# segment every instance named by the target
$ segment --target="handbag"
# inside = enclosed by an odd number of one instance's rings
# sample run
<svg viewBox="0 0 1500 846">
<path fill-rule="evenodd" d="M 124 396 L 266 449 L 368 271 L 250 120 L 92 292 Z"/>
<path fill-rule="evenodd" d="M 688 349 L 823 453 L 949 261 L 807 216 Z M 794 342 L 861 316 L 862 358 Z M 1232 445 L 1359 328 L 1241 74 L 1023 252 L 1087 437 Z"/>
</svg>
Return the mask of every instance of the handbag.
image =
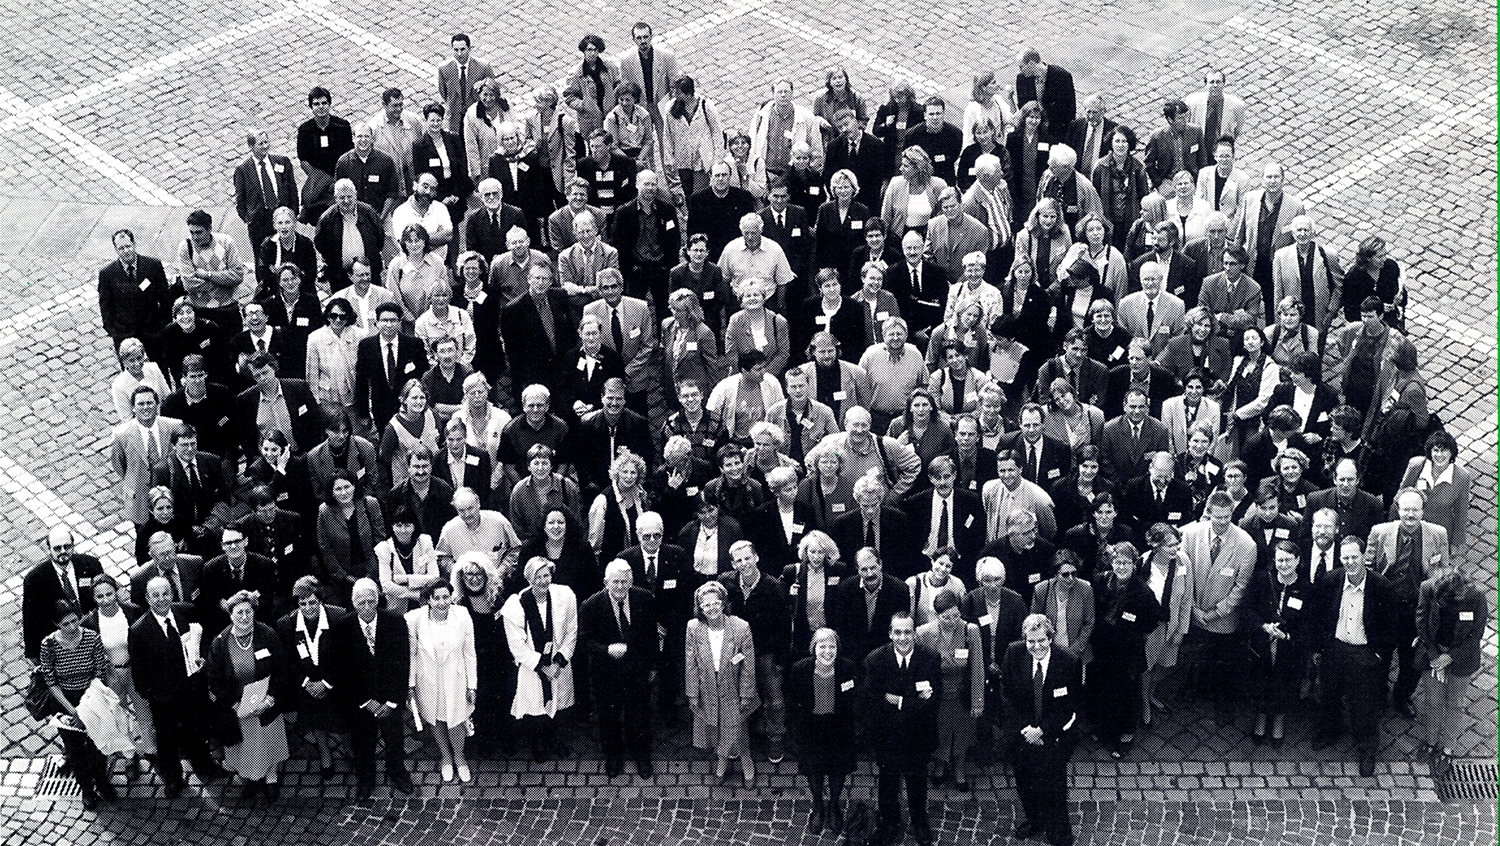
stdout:
<svg viewBox="0 0 1500 846">
<path fill-rule="evenodd" d="M 34 719 L 42 721 L 61 710 L 52 693 L 43 669 L 39 666 L 32 669 L 30 682 L 25 699 L 26 707 Z"/>
</svg>

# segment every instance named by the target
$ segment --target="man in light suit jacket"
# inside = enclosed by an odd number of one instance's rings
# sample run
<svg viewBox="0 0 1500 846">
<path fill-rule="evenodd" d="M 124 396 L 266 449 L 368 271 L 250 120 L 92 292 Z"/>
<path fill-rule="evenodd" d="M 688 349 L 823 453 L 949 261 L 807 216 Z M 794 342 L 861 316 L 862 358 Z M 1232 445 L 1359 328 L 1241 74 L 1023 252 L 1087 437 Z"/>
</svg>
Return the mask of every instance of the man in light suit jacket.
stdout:
<svg viewBox="0 0 1500 846">
<path fill-rule="evenodd" d="M 1001 683 L 1006 708 L 1001 741 L 1010 750 L 1015 781 L 1025 816 L 1013 832 L 1016 838 L 1025 840 L 1044 833 L 1053 846 L 1071 846 L 1073 838 L 1067 807 L 1067 764 L 1075 746 L 1079 727 L 1078 714 L 1082 704 L 1082 664 L 1067 650 L 1053 647 L 1055 628 L 1045 615 L 1033 613 L 1022 622 L 1022 639 L 1008 645 L 1001 663 Z M 1038 690 L 1036 677 L 1041 676 L 1041 686 Z"/>
<path fill-rule="evenodd" d="M 1411 699 L 1421 675 L 1421 669 L 1415 665 L 1416 609 L 1421 582 L 1431 573 L 1446 573 L 1450 567 L 1447 529 L 1423 519 L 1424 494 L 1414 489 L 1405 489 L 1396 498 L 1397 521 L 1379 523 L 1370 530 L 1367 548 L 1373 556 L 1372 568 L 1391 586 L 1395 652 L 1399 662 L 1398 676 L 1391 692 L 1391 705 L 1406 719 L 1415 719 Z M 1388 678 L 1391 654 L 1382 657 L 1382 680 Z"/>
<path fill-rule="evenodd" d="M 638 776 L 649 780 L 653 774 L 651 759 L 651 674 L 658 665 L 658 621 L 651 591 L 633 586 L 631 564 L 616 558 L 604 567 L 604 589 L 584 600 L 578 611 L 579 637 L 588 656 L 589 679 L 593 687 L 593 701 L 598 708 L 600 737 L 605 759 L 605 774 L 612 779 L 622 773 L 624 757 L 628 754 L 636 763 Z"/>
<path fill-rule="evenodd" d="M 132 393 L 131 404 L 133 419 L 119 424 L 113 430 L 110 463 L 120 481 L 121 519 L 140 525 L 146 523 L 149 517 L 149 506 L 146 495 L 151 483 L 152 466 L 167 456 L 172 435 L 181 424 L 179 420 L 159 416 L 159 397 L 154 389 L 142 384 Z"/>
<path fill-rule="evenodd" d="M 1303 301 L 1305 319 L 1326 336 L 1334 315 L 1339 309 L 1344 272 L 1335 252 L 1331 253 L 1314 240 L 1315 230 L 1311 217 L 1304 214 L 1292 218 L 1291 227 L 1294 243 L 1276 250 L 1273 259 L 1273 302 L 1280 302 L 1284 297 L 1293 296 Z M 1302 272 L 1308 270 L 1310 285 L 1304 284 Z M 1314 301 L 1308 302 L 1306 292 L 1310 287 Z"/>
<path fill-rule="evenodd" d="M 477 100 L 475 86 L 481 80 L 494 77 L 493 69 L 489 64 L 471 56 L 471 37 L 464 33 L 455 33 L 450 41 L 454 57 L 439 67 L 437 78 L 438 94 L 446 108 L 449 130 L 463 141 L 463 123 L 466 112 Z"/>
<path fill-rule="evenodd" d="M 1247 171 L 1236 166 L 1235 160 L 1236 146 L 1233 138 L 1222 137 L 1212 140 L 1214 164 L 1201 168 L 1197 173 L 1197 197 L 1228 217 L 1233 229 L 1244 195 L 1252 188 L 1252 180 Z"/>
<path fill-rule="evenodd" d="M 598 296 L 598 274 L 606 268 L 619 270 L 619 252 L 601 239 L 597 216 L 585 211 L 573 219 L 572 231 L 575 241 L 558 254 L 557 263 L 558 284 L 571 298 L 578 309 Z"/>
<path fill-rule="evenodd" d="M 1187 95 L 1184 99 L 1189 111 L 1189 123 L 1203 128 L 1206 136 L 1212 141 L 1220 137 L 1237 139 L 1243 135 L 1247 106 L 1241 98 L 1224 92 L 1225 74 L 1221 69 L 1209 68 L 1204 75 L 1205 90 Z M 1210 103 L 1217 100 L 1218 118 L 1216 122 L 1209 121 Z"/>
<path fill-rule="evenodd" d="M 1222 423 L 1222 410 L 1220 404 L 1214 400 L 1201 396 L 1202 380 L 1194 378 L 1187 380 L 1185 391 L 1197 390 L 1200 396 L 1196 412 L 1189 418 L 1185 394 L 1163 400 L 1161 420 L 1168 430 L 1170 448 L 1173 455 L 1186 451 L 1189 432 L 1200 427 L 1208 427 L 1212 433 L 1210 439 L 1217 439 Z M 1218 468 L 1218 462 L 1211 459 L 1209 463 Z M 1199 388 L 1191 388 L 1195 383 Z"/>
<path fill-rule="evenodd" d="M 1237 702 L 1244 694 L 1239 682 L 1244 662 L 1238 637 L 1241 603 L 1255 570 L 1257 549 L 1254 539 L 1243 529 L 1232 523 L 1234 504 L 1227 494 L 1217 490 L 1209 496 L 1205 507 L 1207 520 L 1191 524 L 1182 531 L 1182 551 L 1190 560 L 1193 583 L 1193 601 L 1187 647 L 1196 660 L 1188 662 L 1194 667 L 1197 685 L 1215 704 L 1216 718 L 1220 726 L 1228 726 L 1234 717 Z"/>
<path fill-rule="evenodd" d="M 624 277 L 618 268 L 607 267 L 598 271 L 595 277 L 600 298 L 584 306 L 583 315 L 597 318 L 602 328 L 603 344 L 618 353 L 625 364 L 627 404 L 640 415 L 647 412 L 647 392 L 651 386 L 653 356 L 657 348 L 656 323 L 649 304 L 643 299 L 624 296 Z M 618 338 L 615 333 L 617 325 L 619 330 Z"/>
<path fill-rule="evenodd" d="M 1304 213 L 1303 202 L 1294 194 L 1285 189 L 1286 172 L 1280 164 L 1271 161 L 1262 171 L 1261 187 L 1245 192 L 1231 238 L 1247 252 L 1246 270 L 1260 285 L 1267 300 L 1264 311 L 1268 315 L 1274 314 L 1274 302 L 1270 300 L 1273 287 L 1272 260 L 1276 251 L 1292 243 L 1291 220 Z"/>
<path fill-rule="evenodd" d="M 273 234 L 272 213 L 279 207 L 289 207 L 294 214 L 298 211 L 299 197 L 294 171 L 288 157 L 269 154 L 269 135 L 263 130 L 256 129 L 246 133 L 246 143 L 251 153 L 235 169 L 233 179 L 237 214 L 246 225 L 252 250 Z"/>
<path fill-rule="evenodd" d="M 681 75 L 675 54 L 669 47 L 653 44 L 653 30 L 650 24 L 643 21 L 634 24 L 630 33 L 636 49 L 622 51 L 614 57 L 619 65 L 622 81 L 634 82 L 642 91 L 642 105 L 650 112 L 659 137 L 663 125 L 659 103 L 671 97 L 676 81 Z"/>
<path fill-rule="evenodd" d="M 170 318 L 170 299 L 167 290 L 168 286 L 162 262 L 158 259 L 137 254 L 135 234 L 129 229 L 118 229 L 111 237 L 118 259 L 99 270 L 97 287 L 100 312 L 105 330 L 118 348 L 121 341 L 128 337 L 135 337 L 151 348 L 154 337 Z"/>
<path fill-rule="evenodd" d="M 1117 307 L 1116 321 L 1134 337 L 1146 340 L 1153 356 L 1160 353 L 1170 339 L 1182 331 L 1186 309 L 1182 298 L 1164 290 L 1164 280 L 1161 265 L 1148 260 L 1140 268 L 1139 275 L 1140 289 L 1123 297 Z"/>
</svg>

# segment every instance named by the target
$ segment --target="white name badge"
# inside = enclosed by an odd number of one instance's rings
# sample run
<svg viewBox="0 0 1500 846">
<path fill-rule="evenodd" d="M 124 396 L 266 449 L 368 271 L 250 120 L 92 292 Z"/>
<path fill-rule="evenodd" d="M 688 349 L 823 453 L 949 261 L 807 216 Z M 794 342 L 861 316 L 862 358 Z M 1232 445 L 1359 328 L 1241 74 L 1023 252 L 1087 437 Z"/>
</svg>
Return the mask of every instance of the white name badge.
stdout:
<svg viewBox="0 0 1500 846">
<path fill-rule="evenodd" d="M 205 339 L 199 343 L 200 349 L 207 349 L 211 343 L 211 339 Z"/>
<path fill-rule="evenodd" d="M 832 395 L 832 399 L 836 402 L 844 402 L 847 398 L 847 393 L 844 391 L 835 391 Z"/>
<path fill-rule="evenodd" d="M 524 172 L 529 170 L 529 163 L 523 162 L 519 162 L 516 166 L 518 170 Z"/>
<path fill-rule="evenodd" d="M 791 525 L 791 529 L 793 533 L 802 533 L 805 529 L 804 524 L 794 522 Z"/>
<path fill-rule="evenodd" d="M 429 167 L 441 167 L 441 158 L 431 158 L 429 161 Z"/>
<path fill-rule="evenodd" d="M 297 412 L 298 416 L 302 416 L 308 414 L 308 406 L 304 405 L 299 406 Z"/>
<path fill-rule="evenodd" d="M 697 341 L 689 341 L 684 344 L 684 348 L 686 352 L 696 352 L 700 349 Z"/>
<path fill-rule="evenodd" d="M 1293 610 L 1300 610 L 1303 606 L 1303 600 L 1299 597 L 1294 597 L 1287 598 L 1287 607 Z"/>
<path fill-rule="evenodd" d="M 709 448 L 714 448 L 716 445 L 716 440 L 711 438 L 705 438 L 702 443 L 704 447 Z"/>
<path fill-rule="evenodd" d="M 972 528 L 974 521 L 974 515 L 970 513 L 967 517 L 964 523 L 964 528 Z"/>
<path fill-rule="evenodd" d="M 1226 567 L 1219 570 L 1219 575 L 1223 577 L 1232 577 L 1236 574 L 1234 568 L 1230 567 Z"/>
<path fill-rule="evenodd" d="M 633 133 L 637 131 L 639 125 L 632 123 L 627 123 L 625 126 L 628 132 Z"/>
<path fill-rule="evenodd" d="M 846 680 L 840 684 L 840 692 L 850 692 L 854 687 L 854 680 Z"/>
<path fill-rule="evenodd" d="M 1028 584 L 1036 584 L 1040 582 L 1041 578 L 1040 573 L 1033 573 L 1028 576 Z"/>
<path fill-rule="evenodd" d="M 943 163 L 947 161 L 947 158 L 946 154 L 938 154 L 933 157 L 933 161 L 936 163 Z"/>
<path fill-rule="evenodd" d="M 845 503 L 833 503 L 831 507 L 831 512 L 835 514 L 845 513 L 847 507 Z"/>
<path fill-rule="evenodd" d="M 700 489 L 695 486 L 690 486 L 684 491 L 688 497 L 694 497 L 698 495 Z"/>
<path fill-rule="evenodd" d="M 289 499 L 287 492 L 279 492 L 276 497 L 277 502 L 283 502 Z"/>
<path fill-rule="evenodd" d="M 675 229 L 675 221 L 671 220 L 667 220 L 664 224 L 663 229 L 669 231 Z M 710 291 L 709 297 L 711 297 L 711 293 Z"/>
<path fill-rule="evenodd" d="M 885 311 L 878 311 L 875 316 L 877 322 L 882 323 L 889 318 L 889 313 Z"/>
<path fill-rule="evenodd" d="M 979 617 L 977 622 L 980 627 L 992 625 L 994 621 L 992 615 L 986 614 Z"/>
<path fill-rule="evenodd" d="M 80 577 L 76 580 L 79 586 L 85 588 L 90 588 L 93 584 L 93 577 Z"/>
<path fill-rule="evenodd" d="M 271 658 L 271 654 L 269 648 L 261 648 L 263 649 L 256 650 L 253 657 L 258 660 Z"/>
<path fill-rule="evenodd" d="M 1121 357 L 1124 352 L 1124 348 L 1119 348 L 1117 347 L 1110 356 L 1110 360 L 1117 360 Z"/>
<path fill-rule="evenodd" d="M 1297 505 L 1300 507 L 1306 507 L 1307 501 L 1306 495 L 1298 495 L 1296 498 Z"/>
<path fill-rule="evenodd" d="M 1050 150 L 1050 144 L 1047 142 L 1038 142 L 1036 148 L 1038 152 L 1046 152 Z"/>
<path fill-rule="evenodd" d="M 677 580 L 673 579 L 669 579 L 662 582 L 661 587 L 664 590 L 671 590 L 677 588 Z"/>
<path fill-rule="evenodd" d="M 1131 612 L 1122 612 L 1121 617 L 1123 621 L 1130 622 L 1137 622 L 1137 615 Z"/>
<path fill-rule="evenodd" d="M 304 316 L 299 317 L 295 318 L 295 325 L 299 327 L 306 327 L 310 325 L 309 318 Z"/>
<path fill-rule="evenodd" d="M 408 373 L 414 372 L 415 368 L 415 362 L 407 362 L 404 368 L 403 367 L 403 372 Z"/>
<path fill-rule="evenodd" d="M 736 653 L 730 662 L 736 665 L 740 664 L 745 660 L 745 656 L 741 653 Z"/>
<path fill-rule="evenodd" d="M 809 186 L 807 190 L 810 196 L 817 196 L 821 194 L 821 188 L 818 186 Z"/>
<path fill-rule="evenodd" d="M 283 555 L 289 555 L 293 553 L 294 548 L 294 544 L 287 544 L 283 550 Z"/>
<path fill-rule="evenodd" d="M 1274 530 L 1274 537 L 1281 539 L 1285 539 L 1289 538 L 1290 534 L 1288 529 L 1283 527 L 1284 528 L 1278 528 Z"/>
<path fill-rule="evenodd" d="M 849 229 L 857 231 L 864 229 L 864 222 L 860 220 L 849 220 Z"/>
<path fill-rule="evenodd" d="M 1182 576 L 1188 575 L 1189 568 L 1186 564 L 1178 565 L 1177 575 Z"/>
<path fill-rule="evenodd" d="M 1464 622 L 1473 622 L 1475 619 L 1475 614 L 1471 611 L 1461 611 L 1458 615 L 1458 620 Z"/>
<path fill-rule="evenodd" d="M 1055 479 L 1061 477 L 1061 470 L 1058 468 L 1053 468 L 1048 471 L 1047 478 L 1050 479 Z"/>
<path fill-rule="evenodd" d="M 716 292 L 712 290 L 704 292 L 703 298 L 705 301 L 714 300 L 715 298 Z"/>
<path fill-rule="evenodd" d="M 614 171 L 603 171 L 598 174 L 598 178 L 605 181 L 612 181 L 614 178 Z"/>
<path fill-rule="evenodd" d="M 305 643 L 298 643 L 296 646 L 297 653 L 299 658 L 305 660 L 310 660 L 310 653 Z"/>
<path fill-rule="evenodd" d="M 799 595 L 800 591 L 800 584 L 793 583 L 789 588 L 788 592 L 790 596 L 795 596 Z"/>
<path fill-rule="evenodd" d="M 465 465 L 476 466 L 479 464 L 479 456 L 470 454 L 465 456 L 464 461 Z"/>
<path fill-rule="evenodd" d="M 976 167 L 970 167 L 967 171 L 967 175 L 973 177 L 971 176 L 976 176 Z"/>
<path fill-rule="evenodd" d="M 1205 462 L 1204 469 L 1205 473 L 1211 476 L 1217 474 L 1220 469 L 1218 465 L 1210 461 L 1211 462 Z"/>
<path fill-rule="evenodd" d="M 1053 690 L 1052 695 L 1054 698 L 1058 698 L 1068 695 L 1068 688 L 1064 686 Z"/>
<path fill-rule="evenodd" d="M 966 661 L 969 657 L 969 650 L 966 648 L 956 648 L 954 651 L 954 659 L 960 661 Z"/>
<path fill-rule="evenodd" d="M 628 338 L 635 339 L 640 337 L 642 333 L 641 329 L 638 327 L 632 327 L 628 334 Z"/>
<path fill-rule="evenodd" d="M 142 291 L 146 291 L 150 286 L 151 282 L 149 279 L 146 279 L 141 281 L 138 285 L 138 289 Z"/>
<path fill-rule="evenodd" d="M 1194 144 L 1189 146 L 1189 153 L 1196 153 L 1199 149 L 1199 144 Z"/>
<path fill-rule="evenodd" d="M 319 135 L 319 146 L 322 148 L 327 148 L 329 145 L 329 140 L 328 136 L 324 135 Z"/>
<path fill-rule="evenodd" d="M 794 138 L 794 134 L 792 130 L 788 129 L 783 134 L 785 139 L 789 141 Z"/>
<path fill-rule="evenodd" d="M 585 372 L 587 368 L 587 361 L 581 358 L 577 363 L 576 368 L 581 372 Z"/>
<path fill-rule="evenodd" d="M 977 490 L 978 488 L 977 480 L 971 480 L 968 486 L 970 490 Z"/>
<path fill-rule="evenodd" d="M 274 164 L 273 167 L 274 171 L 279 174 L 285 172 L 285 166 L 281 164 Z"/>
<path fill-rule="evenodd" d="M 1327 422 L 1329 418 L 1328 412 L 1325 411 L 1320 414 L 1316 420 L 1320 423 Z"/>
<path fill-rule="evenodd" d="M 800 237 L 802 233 L 801 227 L 792 227 L 789 231 L 789 237 Z"/>
<path fill-rule="evenodd" d="M 829 317 L 826 315 L 815 315 L 815 324 L 822 326 L 827 326 L 829 323 Z"/>
<path fill-rule="evenodd" d="M 226 415 L 220 419 L 217 425 L 221 427 L 228 425 L 229 419 Z"/>
<path fill-rule="evenodd" d="M 933 689 L 930 681 L 924 680 L 920 680 L 915 683 L 915 689 L 920 693 L 930 693 Z"/>
<path fill-rule="evenodd" d="M 836 586 L 841 582 L 841 577 L 836 575 L 827 577 L 827 584 L 830 586 Z"/>
<path fill-rule="evenodd" d="M 614 189 L 608 188 L 600 188 L 598 191 L 598 195 L 600 199 L 612 199 L 615 195 Z"/>
<path fill-rule="evenodd" d="M 1168 512 L 1167 517 L 1168 521 L 1180 521 L 1182 518 L 1182 512 Z"/>
</svg>

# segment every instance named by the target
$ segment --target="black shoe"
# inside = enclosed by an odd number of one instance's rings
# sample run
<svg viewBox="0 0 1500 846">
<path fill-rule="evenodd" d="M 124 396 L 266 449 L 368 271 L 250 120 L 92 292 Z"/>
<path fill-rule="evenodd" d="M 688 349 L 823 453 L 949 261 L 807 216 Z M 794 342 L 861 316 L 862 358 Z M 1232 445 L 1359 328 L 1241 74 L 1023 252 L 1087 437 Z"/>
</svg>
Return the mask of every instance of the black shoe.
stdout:
<svg viewBox="0 0 1500 846">
<path fill-rule="evenodd" d="M 1438 779 L 1448 777 L 1453 765 L 1451 756 L 1439 750 L 1432 756 L 1430 764 L 1430 773 L 1433 778 Z"/>
<path fill-rule="evenodd" d="M 409 795 L 414 792 L 414 786 L 410 776 L 408 773 L 403 772 L 396 775 L 388 776 L 389 782 L 396 791 L 404 795 Z"/>
<path fill-rule="evenodd" d="M 1375 770 L 1375 757 L 1372 753 L 1361 757 L 1359 765 L 1359 772 L 1362 777 L 1373 777 Z"/>
<path fill-rule="evenodd" d="M 1405 719 L 1411 721 L 1416 721 L 1417 715 L 1410 700 L 1398 703 L 1395 707 L 1396 713 Z"/>
<path fill-rule="evenodd" d="M 1031 839 L 1042 832 L 1042 826 L 1028 820 L 1020 823 L 1015 827 L 1013 834 L 1014 838 L 1020 840 L 1024 840 Z"/>
<path fill-rule="evenodd" d="M 637 762 L 636 766 L 638 776 L 643 779 L 649 780 L 654 777 L 654 768 L 652 763 L 648 758 Z"/>
<path fill-rule="evenodd" d="M 99 803 L 99 796 L 91 792 L 83 794 L 82 799 L 82 805 L 85 811 L 94 811 Z"/>
<path fill-rule="evenodd" d="M 605 773 L 608 778 L 612 779 L 621 775 L 624 769 L 622 761 L 610 759 L 605 762 Z"/>
<path fill-rule="evenodd" d="M 97 790 L 101 798 L 106 802 L 112 802 L 117 801 L 119 797 L 115 787 L 109 781 L 104 781 L 98 785 Z"/>
<path fill-rule="evenodd" d="M 971 790 L 971 785 L 967 780 L 960 778 L 956 778 L 952 784 L 957 791 L 966 793 Z"/>
<path fill-rule="evenodd" d="M 550 741 L 551 751 L 554 756 L 560 758 L 568 758 L 573 756 L 573 750 L 568 744 L 559 737 L 555 737 Z"/>
<path fill-rule="evenodd" d="M 257 781 L 246 781 L 243 786 L 240 796 L 240 801 L 245 804 L 252 803 L 256 795 L 261 790 L 261 783 Z"/>
<path fill-rule="evenodd" d="M 1267 738 L 1264 734 L 1252 733 L 1250 739 L 1255 746 L 1260 746 L 1264 744 Z"/>
<path fill-rule="evenodd" d="M 1283 745 L 1284 738 L 1272 736 L 1267 739 L 1268 745 L 1273 749 L 1280 749 Z"/>
<path fill-rule="evenodd" d="M 1319 733 L 1315 736 L 1311 744 L 1312 750 L 1323 750 L 1333 745 L 1337 741 L 1337 736 Z"/>
<path fill-rule="evenodd" d="M 232 774 L 216 762 L 209 760 L 201 763 L 201 765 L 196 763 L 193 766 L 194 771 L 200 780 L 206 782 L 227 777 Z"/>
<path fill-rule="evenodd" d="M 544 744 L 539 741 L 532 744 L 532 755 L 534 763 L 546 763 L 550 758 L 547 748 Z"/>
<path fill-rule="evenodd" d="M 809 834 L 820 835 L 824 830 L 824 817 L 823 810 L 819 807 L 814 806 L 809 815 L 806 827 Z"/>
<path fill-rule="evenodd" d="M 163 796 L 169 800 L 173 800 L 182 794 L 185 786 L 182 782 L 167 783 L 163 787 Z"/>
<path fill-rule="evenodd" d="M 267 804 L 274 804 L 280 796 L 280 786 L 279 782 L 268 782 L 263 789 Z"/>
<path fill-rule="evenodd" d="M 926 823 L 914 827 L 914 836 L 919 846 L 933 846 L 934 842 L 934 834 Z"/>
<path fill-rule="evenodd" d="M 356 801 L 362 802 L 370 800 L 373 794 L 373 785 L 361 784 L 357 786 L 355 794 Z"/>
</svg>

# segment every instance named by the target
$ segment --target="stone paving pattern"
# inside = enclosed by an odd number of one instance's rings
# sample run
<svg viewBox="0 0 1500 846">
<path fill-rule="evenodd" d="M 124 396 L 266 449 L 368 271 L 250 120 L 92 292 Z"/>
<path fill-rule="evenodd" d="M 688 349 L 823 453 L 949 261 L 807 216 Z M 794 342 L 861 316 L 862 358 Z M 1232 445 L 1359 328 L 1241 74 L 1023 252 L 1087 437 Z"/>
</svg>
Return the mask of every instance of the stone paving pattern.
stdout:
<svg viewBox="0 0 1500 846">
<path fill-rule="evenodd" d="M 1326 243 L 1347 261 L 1365 232 L 1385 234 L 1413 292 L 1412 325 L 1435 401 L 1476 477 L 1474 533 L 1464 561 L 1496 607 L 1495 340 L 1495 21 L 1473 5 L 1372 0 L 1267 3 L 1109 2 L 1079 8 L 1054 0 L 979 16 L 955 3 L 827 2 L 512 3 L 502 12 L 402 7 L 362 0 L 246 5 L 207 0 L 168 4 L 60 0 L 30 6 L 0 38 L 0 321 L 0 544 L 0 624 L 17 631 L 20 574 L 38 559 L 45 524 L 60 512 L 106 533 L 115 526 L 117 505 L 104 458 L 113 414 L 101 389 L 115 362 L 93 305 L 94 272 L 112 257 L 108 233 L 125 224 L 137 231 L 143 253 L 170 257 L 182 235 L 185 209 L 143 196 L 150 185 L 184 207 L 208 207 L 244 245 L 243 229 L 233 218 L 229 172 L 243 154 L 243 129 L 255 124 L 272 130 L 276 152 L 290 155 L 308 85 L 330 85 L 337 113 L 355 119 L 376 110 L 381 87 L 399 84 L 412 104 L 431 99 L 450 31 L 468 30 L 515 98 L 573 68 L 578 35 L 597 26 L 613 52 L 626 45 L 629 21 L 649 19 L 733 125 L 745 123 L 768 91 L 741 83 L 789 73 L 809 101 L 826 67 L 843 62 L 873 110 L 896 71 L 962 105 L 974 70 L 998 66 L 1008 80 L 1017 48 L 1028 42 L 1074 73 L 1079 93 L 1105 92 L 1115 118 L 1147 131 L 1159 124 L 1159 101 L 1197 89 L 1203 65 L 1219 65 L 1253 110 L 1240 161 L 1252 174 L 1273 158 L 1289 163 L 1289 187 L 1310 198 Z M 805 810 L 790 762 L 777 767 L 759 792 L 708 786 L 707 766 L 677 737 L 661 743 L 657 781 L 604 783 L 596 753 L 550 767 L 487 761 L 468 791 L 438 786 L 429 751 L 411 747 L 424 768 L 422 798 L 344 810 L 314 797 L 348 795 L 348 784 L 326 789 L 291 761 L 286 797 L 275 813 L 231 813 L 212 799 L 129 802 L 96 817 L 65 801 L 28 800 L 44 756 L 56 750 L 19 707 L 24 665 L 14 634 L 0 653 L 0 755 L 10 767 L 0 779 L 0 843 L 270 843 L 295 832 L 298 841 L 510 843 L 797 843 Z M 1081 838 L 1100 843 L 1495 843 L 1494 803 L 1437 803 L 1425 765 L 1410 765 L 1419 738 L 1408 722 L 1390 718 L 1377 779 L 1358 779 L 1347 750 L 1308 750 L 1309 715 L 1294 713 L 1285 749 L 1250 748 L 1241 727 L 1223 730 L 1188 702 L 1140 737 L 1133 761 L 1114 763 L 1086 741 L 1074 761 L 1074 796 Z M 935 791 L 934 822 L 944 842 L 990 842 L 1014 823 L 1008 775 L 990 769 L 970 797 Z M 1479 759 L 1496 755 L 1494 636 L 1470 700 L 1458 748 Z M 98 175 L 101 154 L 134 171 L 127 187 Z M 853 45 L 886 61 L 873 69 L 848 58 Z M 386 43 L 370 51 L 345 36 L 360 30 Z M 873 785 L 866 766 L 855 792 L 868 799 Z M 155 796 L 154 779 L 130 790 Z"/>
</svg>

